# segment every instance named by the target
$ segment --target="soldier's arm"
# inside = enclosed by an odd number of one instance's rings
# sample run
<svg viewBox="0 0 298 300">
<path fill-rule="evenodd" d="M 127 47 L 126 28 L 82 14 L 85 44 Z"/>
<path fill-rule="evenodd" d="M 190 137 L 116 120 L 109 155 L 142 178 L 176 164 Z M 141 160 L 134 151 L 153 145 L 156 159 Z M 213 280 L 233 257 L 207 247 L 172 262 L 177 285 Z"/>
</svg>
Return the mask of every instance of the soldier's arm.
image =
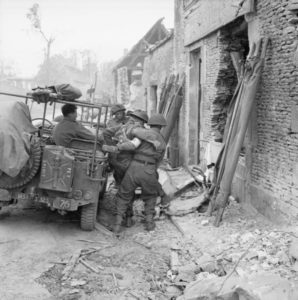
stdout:
<svg viewBox="0 0 298 300">
<path fill-rule="evenodd" d="M 79 139 L 80 138 L 88 140 L 93 140 L 95 139 L 95 135 L 90 131 L 82 125 L 78 124 L 76 130 L 76 135 Z"/>
<path fill-rule="evenodd" d="M 120 152 L 121 151 L 133 151 L 139 147 L 141 143 L 141 141 L 140 139 L 135 137 L 131 140 L 125 142 L 117 145 L 117 146 Z"/>
<path fill-rule="evenodd" d="M 141 140 L 137 138 L 133 138 L 132 140 L 129 140 L 120 144 L 116 145 L 118 146 L 103 145 L 102 149 L 104 152 L 117 153 L 121 152 L 122 151 L 134 151 L 140 146 L 141 142 Z"/>
</svg>

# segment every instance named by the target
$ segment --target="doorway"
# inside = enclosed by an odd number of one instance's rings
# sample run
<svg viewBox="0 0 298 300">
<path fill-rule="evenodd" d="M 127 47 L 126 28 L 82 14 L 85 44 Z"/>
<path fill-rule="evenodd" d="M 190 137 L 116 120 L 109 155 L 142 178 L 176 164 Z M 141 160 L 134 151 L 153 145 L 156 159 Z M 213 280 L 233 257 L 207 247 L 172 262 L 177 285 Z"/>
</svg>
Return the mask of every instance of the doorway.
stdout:
<svg viewBox="0 0 298 300">
<path fill-rule="evenodd" d="M 157 90 L 158 86 L 156 85 L 151 85 L 150 88 L 150 104 L 149 113 L 150 117 L 151 115 L 156 113 L 157 111 Z"/>
<path fill-rule="evenodd" d="M 201 160 L 200 151 L 200 141 L 201 119 L 201 105 L 202 83 L 202 66 L 201 52 L 199 48 L 195 50 L 190 52 L 190 69 L 189 76 L 190 74 L 189 83 L 189 129 L 190 134 L 189 139 L 189 156 L 191 164 L 199 164 Z"/>
</svg>

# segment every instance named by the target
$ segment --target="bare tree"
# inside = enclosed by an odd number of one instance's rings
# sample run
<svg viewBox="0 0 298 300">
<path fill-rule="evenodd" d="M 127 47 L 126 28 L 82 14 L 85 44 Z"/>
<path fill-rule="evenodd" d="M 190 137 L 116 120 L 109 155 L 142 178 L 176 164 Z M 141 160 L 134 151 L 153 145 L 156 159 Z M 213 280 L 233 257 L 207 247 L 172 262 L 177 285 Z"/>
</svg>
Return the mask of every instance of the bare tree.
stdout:
<svg viewBox="0 0 298 300">
<path fill-rule="evenodd" d="M 30 21 L 34 29 L 38 31 L 46 42 L 45 57 L 45 63 L 47 71 L 46 80 L 46 84 L 50 83 L 49 82 L 50 76 L 50 61 L 51 47 L 55 39 L 51 36 L 47 36 L 42 28 L 41 24 L 41 20 L 39 12 L 39 4 L 35 3 L 29 10 L 29 11 L 26 16 Z"/>
</svg>

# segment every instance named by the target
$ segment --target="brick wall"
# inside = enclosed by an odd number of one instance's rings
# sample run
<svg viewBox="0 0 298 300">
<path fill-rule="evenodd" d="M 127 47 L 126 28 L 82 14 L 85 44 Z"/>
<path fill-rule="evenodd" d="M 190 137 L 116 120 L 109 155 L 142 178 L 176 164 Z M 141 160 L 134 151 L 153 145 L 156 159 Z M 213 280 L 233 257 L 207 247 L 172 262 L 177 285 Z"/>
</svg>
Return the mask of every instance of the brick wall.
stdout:
<svg viewBox="0 0 298 300">
<path fill-rule="evenodd" d="M 247 149 L 246 156 L 241 159 L 241 180 L 246 177 L 245 189 L 242 193 L 250 194 L 248 198 L 262 213 L 276 220 L 280 210 L 283 215 L 291 215 L 298 216 L 298 134 L 288 134 L 291 123 L 293 105 L 298 105 L 298 89 L 297 80 L 298 52 L 297 48 L 298 26 L 288 23 L 295 16 L 288 10 L 291 0 L 256 0 L 256 15 L 250 14 L 245 17 L 249 22 L 248 35 L 250 43 L 259 37 L 269 37 L 271 41 L 268 49 L 260 85 L 248 130 Z M 230 40 L 229 30 L 224 27 L 210 34 L 206 37 L 184 48 L 184 35 L 185 25 L 188 21 L 187 13 L 183 11 L 181 1 L 175 0 L 175 9 L 174 65 L 176 72 L 186 72 L 187 77 L 185 91 L 186 96 L 181 112 L 180 120 L 186 120 L 180 123 L 179 134 L 181 138 L 180 148 L 184 150 L 184 162 L 190 161 L 193 154 L 189 149 L 193 149 L 190 125 L 192 121 L 189 117 L 196 103 L 189 100 L 189 54 L 196 45 L 201 49 L 204 71 L 202 82 L 202 120 L 201 124 L 202 132 L 201 139 L 209 141 L 212 137 L 212 132 L 218 129 L 222 132 L 222 125 L 216 125 L 224 119 L 224 115 L 215 113 L 219 105 L 226 105 L 231 98 L 235 83 L 233 71 L 229 54 L 231 44 L 237 45 L 237 41 Z M 201 150 L 204 153 L 204 143 Z"/>
<path fill-rule="evenodd" d="M 238 51 L 241 47 L 239 41 L 231 37 L 229 33 L 229 28 L 224 28 L 201 40 L 197 48 L 201 49 L 201 56 L 203 69 L 202 80 L 201 110 L 200 115 L 201 120 L 200 151 L 201 162 L 204 164 L 204 158 L 207 142 L 223 136 L 226 119 L 226 115 L 227 109 L 234 92 L 237 82 L 237 77 L 230 55 L 230 51 Z M 194 138 L 196 129 L 196 123 L 194 120 L 190 126 L 189 148 L 195 149 L 196 138 Z M 189 98 L 189 111 L 192 118 L 191 112 L 196 110 L 198 105 L 197 100 Z M 189 154 L 189 158 L 190 162 L 195 162 L 195 154 L 193 150 Z"/>
<path fill-rule="evenodd" d="M 290 25 L 289 21 L 294 15 L 287 9 L 291 1 L 281 0 L 259 0 L 257 3 L 257 12 L 255 18 L 258 22 L 260 36 L 269 37 L 271 40 L 267 53 L 266 63 L 263 71 L 260 89 L 257 99 L 257 113 L 256 118 L 257 126 L 256 137 L 257 141 L 256 145 L 252 150 L 251 184 L 255 186 L 251 196 L 253 202 L 257 193 L 256 188 L 271 196 L 268 205 L 274 206 L 281 209 L 284 213 L 297 215 L 298 201 L 298 182 L 297 173 L 295 176 L 295 167 L 298 163 L 298 135 L 289 135 L 288 131 L 290 127 L 292 106 L 298 103 L 298 91 L 297 78 L 298 72 L 295 64 L 294 55 L 296 48 L 296 43 L 298 35 L 297 26 Z"/>
</svg>

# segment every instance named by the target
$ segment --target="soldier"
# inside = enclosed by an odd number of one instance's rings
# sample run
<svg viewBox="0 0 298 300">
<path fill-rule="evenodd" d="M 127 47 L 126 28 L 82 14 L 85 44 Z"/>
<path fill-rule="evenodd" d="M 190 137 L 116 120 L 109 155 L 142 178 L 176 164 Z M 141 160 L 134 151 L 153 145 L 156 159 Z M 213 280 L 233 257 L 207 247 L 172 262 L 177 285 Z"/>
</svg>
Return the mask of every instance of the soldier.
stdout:
<svg viewBox="0 0 298 300">
<path fill-rule="evenodd" d="M 77 106 L 70 104 L 66 104 L 61 107 L 63 118 L 55 127 L 53 131 L 53 139 L 56 145 L 64 146 L 65 147 L 69 147 L 70 143 L 73 138 L 79 138 L 89 140 L 95 140 L 95 135 L 90 131 L 82 125 L 76 121 L 77 115 Z"/>
<path fill-rule="evenodd" d="M 130 118 L 125 115 L 125 107 L 121 104 L 117 104 L 113 106 L 111 110 L 112 118 L 108 121 L 107 126 L 107 128 L 110 128 L 117 127 L 117 126 L 125 124 L 129 119 Z"/>
<path fill-rule="evenodd" d="M 115 146 L 118 142 L 122 143 L 134 137 L 130 134 L 134 128 L 144 128 L 144 124 L 148 122 L 148 116 L 146 112 L 141 110 L 137 110 L 130 113 L 130 117 L 128 122 L 124 125 L 108 129 L 105 133 L 105 141 L 109 140 L 108 144 Z M 133 157 L 133 152 L 124 150 L 119 153 L 110 153 L 109 158 L 109 162 L 113 169 L 113 175 L 115 180 L 115 184 L 118 189 L 130 164 Z M 126 227 L 131 227 L 133 223 L 132 222 L 132 217 L 133 213 L 132 208 L 132 203 L 128 206 L 125 217 L 125 223 Z M 104 144 L 103 150 L 109 152 L 109 146 Z M 112 142 L 112 137 L 113 139 L 114 142 Z"/>
<path fill-rule="evenodd" d="M 160 195 L 161 189 L 158 179 L 157 168 L 163 157 L 166 148 L 166 144 L 160 132 L 161 128 L 167 124 L 165 118 L 160 114 L 154 114 L 149 120 L 150 129 L 140 128 L 133 128 L 130 134 L 134 137 L 130 141 L 126 141 L 116 146 L 114 151 L 133 151 L 134 153 L 132 160 L 129 167 L 126 172 L 116 196 L 117 214 L 114 233 L 119 234 L 124 215 L 127 209 L 133 200 L 135 191 L 137 187 L 142 187 L 142 194 L 141 198 L 145 201 L 145 229 L 149 231 L 154 230 L 155 226 L 154 218 L 155 208 L 157 197 Z"/>
<path fill-rule="evenodd" d="M 109 140 L 108 144 L 116 146 L 117 142 L 122 142 L 128 139 L 132 139 L 131 132 L 133 128 L 139 127 L 144 128 L 144 124 L 148 122 L 148 117 L 147 113 L 141 110 L 137 110 L 130 113 L 130 117 L 128 122 L 124 125 L 111 128 L 106 130 L 104 134 L 106 141 Z M 119 186 L 130 163 L 134 154 L 130 151 L 122 151 L 119 153 L 110 153 L 110 163 L 114 170 L 114 177 L 116 186 Z M 105 151 L 109 148 L 104 147 Z"/>
</svg>

